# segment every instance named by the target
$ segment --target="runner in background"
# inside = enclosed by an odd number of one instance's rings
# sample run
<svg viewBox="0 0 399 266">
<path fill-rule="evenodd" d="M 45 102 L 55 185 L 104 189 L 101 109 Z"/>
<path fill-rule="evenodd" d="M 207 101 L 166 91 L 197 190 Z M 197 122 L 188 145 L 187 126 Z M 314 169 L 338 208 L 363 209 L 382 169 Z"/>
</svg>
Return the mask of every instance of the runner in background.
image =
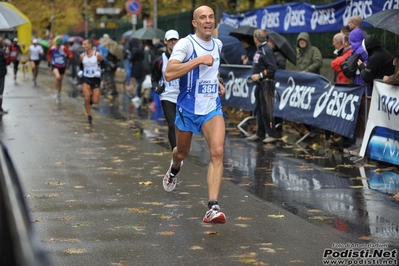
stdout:
<svg viewBox="0 0 399 266">
<path fill-rule="evenodd" d="M 83 41 L 83 47 L 85 52 L 80 55 L 80 70 L 77 76 L 83 80 L 82 90 L 84 97 L 84 105 L 86 110 L 87 116 L 87 122 L 92 125 L 91 106 L 92 104 L 96 104 L 99 102 L 101 91 L 100 92 L 101 76 L 101 69 L 99 65 L 100 63 L 104 69 L 105 67 L 105 63 L 102 56 L 100 52 L 93 48 L 93 42 L 90 38 Z"/>
<path fill-rule="evenodd" d="M 29 56 L 29 48 L 26 47 L 25 43 L 23 43 L 20 45 L 21 49 L 20 60 L 20 64 L 22 68 L 23 77 L 25 78 L 26 74 L 27 72 L 28 74 L 28 68 L 29 62 L 28 64 Z"/>
<path fill-rule="evenodd" d="M 53 73 L 55 77 L 55 98 L 58 104 L 60 103 L 62 83 L 65 72 L 66 66 L 66 57 L 72 58 L 73 54 L 72 53 L 68 48 L 67 46 L 63 45 L 63 41 L 61 39 L 57 39 L 56 41 L 56 45 L 51 47 L 48 51 L 47 56 L 47 61 L 51 63 L 51 68 Z"/>
<path fill-rule="evenodd" d="M 37 84 L 37 79 L 39 66 L 40 62 L 40 58 L 44 53 L 43 48 L 38 44 L 38 40 L 36 38 L 32 40 L 32 45 L 30 45 L 29 50 L 29 59 L 31 63 L 34 86 L 35 85 Z"/>
<path fill-rule="evenodd" d="M 21 50 L 20 46 L 18 44 L 18 39 L 14 37 L 13 42 L 10 46 L 10 54 L 11 60 L 13 64 L 14 82 L 15 84 L 16 82 L 18 67 L 20 58 Z"/>
</svg>

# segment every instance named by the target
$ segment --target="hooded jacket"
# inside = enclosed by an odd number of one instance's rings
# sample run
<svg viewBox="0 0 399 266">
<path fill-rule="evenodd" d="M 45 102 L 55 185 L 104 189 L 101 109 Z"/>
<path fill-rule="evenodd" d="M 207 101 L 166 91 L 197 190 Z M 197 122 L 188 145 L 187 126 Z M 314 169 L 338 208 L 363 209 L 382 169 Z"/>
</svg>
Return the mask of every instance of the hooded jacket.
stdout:
<svg viewBox="0 0 399 266">
<path fill-rule="evenodd" d="M 359 54 L 361 55 L 363 60 L 362 61 L 367 64 L 368 60 L 368 56 L 366 52 L 364 50 L 362 46 L 362 42 L 364 38 L 364 34 L 362 30 L 359 28 L 354 28 L 350 33 L 348 38 L 352 48 L 352 54 Z M 366 83 L 360 75 L 360 71 L 358 76 L 357 74 L 353 79 L 353 83 L 359 85 L 367 84 Z"/>
<path fill-rule="evenodd" d="M 338 55 L 335 59 L 331 61 L 331 67 L 334 71 L 335 73 L 334 78 L 334 82 L 343 83 L 349 83 L 349 79 L 344 75 L 342 71 L 341 66 L 348 57 L 352 54 L 352 50 L 350 46 L 346 47 L 342 47 L 342 49 L 338 51 Z"/>
<path fill-rule="evenodd" d="M 363 47 L 368 54 L 368 62 L 365 66 L 363 63 L 360 67 L 361 72 L 361 76 L 366 83 L 372 84 L 374 79 L 381 79 L 385 76 L 389 76 L 394 73 L 395 67 L 392 63 L 394 57 L 386 50 L 382 47 L 380 42 L 376 36 L 373 34 L 365 37 L 363 41 Z"/>
<path fill-rule="evenodd" d="M 322 66 L 322 55 L 319 49 L 318 48 L 311 45 L 309 37 L 309 34 L 305 32 L 302 32 L 298 35 L 297 40 L 297 49 L 296 47 L 297 55 L 296 65 L 298 71 L 302 71 L 319 74 Z M 300 48 L 299 45 L 299 40 L 301 39 L 305 40 L 307 44 L 305 48 Z"/>
</svg>

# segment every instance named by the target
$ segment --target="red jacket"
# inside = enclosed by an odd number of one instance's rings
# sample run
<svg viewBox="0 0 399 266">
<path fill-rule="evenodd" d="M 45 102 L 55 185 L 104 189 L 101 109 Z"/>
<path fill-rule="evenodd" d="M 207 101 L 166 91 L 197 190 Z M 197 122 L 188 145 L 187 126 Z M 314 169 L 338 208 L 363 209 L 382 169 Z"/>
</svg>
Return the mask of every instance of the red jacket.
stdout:
<svg viewBox="0 0 399 266">
<path fill-rule="evenodd" d="M 331 67 L 337 74 L 337 76 L 335 82 L 340 83 L 349 83 L 349 79 L 344 75 L 341 69 L 341 66 L 342 64 L 345 60 L 347 58 L 352 54 L 352 49 L 349 49 L 346 51 L 341 55 L 336 57 L 331 63 Z"/>
</svg>

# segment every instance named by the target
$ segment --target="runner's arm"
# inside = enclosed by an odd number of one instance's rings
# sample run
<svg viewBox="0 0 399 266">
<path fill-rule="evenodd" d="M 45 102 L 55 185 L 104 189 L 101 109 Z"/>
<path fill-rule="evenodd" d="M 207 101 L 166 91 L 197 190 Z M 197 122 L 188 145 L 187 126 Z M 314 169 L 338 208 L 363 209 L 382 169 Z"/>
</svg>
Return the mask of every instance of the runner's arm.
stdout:
<svg viewBox="0 0 399 266">
<path fill-rule="evenodd" d="M 193 59 L 187 62 L 183 63 L 178 60 L 174 59 L 169 60 L 165 73 L 165 80 L 170 81 L 181 77 L 200 65 L 203 64 L 208 66 L 212 66 L 214 62 L 214 58 L 209 54 L 208 54 Z"/>
</svg>

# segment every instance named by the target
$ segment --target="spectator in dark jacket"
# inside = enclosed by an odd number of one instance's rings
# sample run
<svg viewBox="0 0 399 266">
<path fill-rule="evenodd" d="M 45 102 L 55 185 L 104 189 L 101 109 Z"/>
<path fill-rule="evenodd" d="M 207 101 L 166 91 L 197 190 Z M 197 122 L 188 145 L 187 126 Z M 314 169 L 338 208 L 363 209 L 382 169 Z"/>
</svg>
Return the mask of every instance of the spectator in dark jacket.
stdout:
<svg viewBox="0 0 399 266">
<path fill-rule="evenodd" d="M 141 87 L 145 77 L 145 72 L 143 68 L 144 51 L 142 45 L 141 45 L 139 40 L 135 38 L 131 38 L 129 41 L 131 59 L 132 67 L 131 77 L 135 79 L 136 87 L 136 96 L 141 99 Z"/>
<path fill-rule="evenodd" d="M 253 62 L 253 58 L 255 54 L 257 49 L 252 38 L 248 36 L 244 36 L 240 41 L 243 48 L 245 48 L 246 52 L 246 54 L 245 55 L 241 55 L 242 64 L 245 65 L 251 65 L 252 67 Z"/>
<path fill-rule="evenodd" d="M 4 88 L 5 82 L 5 77 L 7 74 L 7 64 L 6 57 L 9 56 L 9 51 L 5 48 L 3 42 L 3 40 L 0 36 L 0 115 L 8 112 L 6 111 L 4 111 L 2 107 L 3 97 Z"/>
<path fill-rule="evenodd" d="M 373 80 L 376 79 L 381 79 L 385 76 L 393 75 L 395 67 L 392 63 L 394 58 L 389 52 L 382 47 L 380 42 L 378 38 L 373 34 L 367 35 L 363 41 L 363 45 L 364 49 L 368 54 L 368 63 L 359 62 L 359 66 L 362 77 L 364 81 L 372 86 Z"/>
</svg>

